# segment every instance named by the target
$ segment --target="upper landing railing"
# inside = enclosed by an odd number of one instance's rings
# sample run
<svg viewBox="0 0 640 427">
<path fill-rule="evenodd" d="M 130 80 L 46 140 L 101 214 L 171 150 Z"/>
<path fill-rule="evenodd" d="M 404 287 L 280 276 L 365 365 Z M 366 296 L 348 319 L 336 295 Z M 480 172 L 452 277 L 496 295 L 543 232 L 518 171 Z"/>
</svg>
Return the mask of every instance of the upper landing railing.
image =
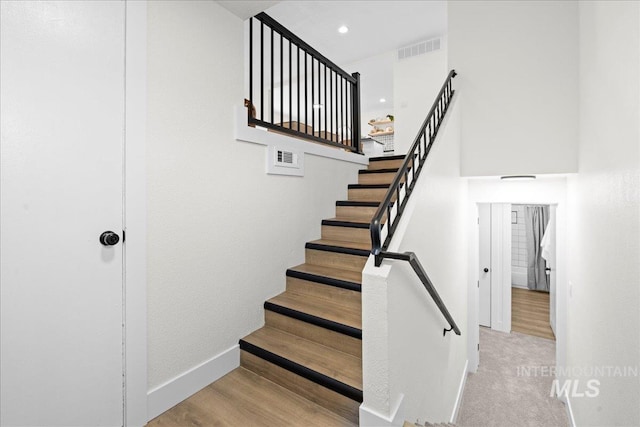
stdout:
<svg viewBox="0 0 640 427">
<path fill-rule="evenodd" d="M 248 119 L 249 125 L 265 127 L 271 130 L 360 153 L 360 90 L 358 73 L 349 74 L 265 13 L 261 13 L 249 20 L 249 80 Z"/>
<path fill-rule="evenodd" d="M 454 93 L 452 86 L 452 79 L 457 75 L 453 69 L 447 77 L 416 137 L 411 147 L 408 151 L 402 165 L 398 170 L 384 198 L 370 223 L 370 229 L 372 245 L 371 252 L 375 257 L 375 265 L 379 266 L 384 258 L 408 261 L 417 274 L 426 290 L 430 295 L 449 324 L 450 328 L 444 330 L 444 334 L 452 330 L 458 335 L 462 334 L 427 274 L 413 252 L 397 253 L 387 251 L 407 203 L 428 156 L 449 106 Z M 387 232 L 384 243 L 382 239 L 385 227 Z M 383 223 L 385 215 L 388 222 Z"/>
</svg>

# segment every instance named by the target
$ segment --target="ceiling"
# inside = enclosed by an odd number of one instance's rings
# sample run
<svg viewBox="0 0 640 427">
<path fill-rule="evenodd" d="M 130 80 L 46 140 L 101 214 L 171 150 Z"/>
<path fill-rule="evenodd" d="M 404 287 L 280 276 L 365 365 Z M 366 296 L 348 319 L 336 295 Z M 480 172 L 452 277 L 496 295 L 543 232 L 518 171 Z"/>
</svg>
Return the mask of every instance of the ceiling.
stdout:
<svg viewBox="0 0 640 427">
<path fill-rule="evenodd" d="M 218 1 L 221 5 L 243 19 L 264 11 L 336 64 L 348 71 L 357 71 L 361 72 L 363 112 L 384 108 L 393 111 L 393 53 L 395 49 L 447 34 L 447 2 L 434 0 L 392 1 L 340 1 L 288 0 L 284 1 Z M 350 30 L 345 34 L 340 34 L 337 29 L 344 24 Z M 388 101 L 383 105 L 378 101 L 382 96 Z"/>
<path fill-rule="evenodd" d="M 278 1 L 270 1 L 264 0 L 260 1 L 256 0 L 253 1 L 237 0 L 231 1 L 218 1 L 219 4 L 237 16 L 243 19 L 247 19 L 265 10 L 280 2 Z"/>
<path fill-rule="evenodd" d="M 444 35 L 447 29 L 447 10 L 446 1 L 307 1 L 282 1 L 268 8 L 265 12 L 340 66 L 405 46 L 417 42 Z M 341 34 L 336 30 L 343 25 L 349 27 L 349 33 Z"/>
</svg>

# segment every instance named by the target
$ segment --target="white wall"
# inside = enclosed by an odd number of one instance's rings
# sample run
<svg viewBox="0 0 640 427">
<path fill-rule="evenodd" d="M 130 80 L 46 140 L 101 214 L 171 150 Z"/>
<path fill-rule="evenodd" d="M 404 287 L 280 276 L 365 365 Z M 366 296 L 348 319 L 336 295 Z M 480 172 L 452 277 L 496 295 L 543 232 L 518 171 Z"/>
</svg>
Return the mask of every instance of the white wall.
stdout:
<svg viewBox="0 0 640 427">
<path fill-rule="evenodd" d="M 632 366 L 637 368 L 640 360 L 640 339 L 638 331 L 640 324 L 640 195 L 639 149 L 640 131 L 640 8 L 638 2 L 608 2 L 585 2 L 580 4 L 580 129 L 579 174 L 569 181 L 570 206 L 569 241 L 571 252 L 569 259 L 569 278 L 572 295 L 569 300 L 567 363 L 573 367 Z M 598 397 L 571 397 L 571 404 L 577 425 L 640 425 L 640 385 L 638 377 L 601 377 Z M 573 376 L 580 382 L 580 389 L 584 389 L 584 382 L 594 376 Z"/>
<path fill-rule="evenodd" d="M 393 70 L 396 51 L 389 51 L 387 52 L 345 65 L 343 68 L 349 73 L 360 72 L 361 108 L 362 113 L 361 122 L 361 135 L 367 135 L 372 128 L 368 123 L 369 119 L 374 119 L 378 117 L 384 117 L 388 114 L 394 114 L 394 87 Z M 386 103 L 379 103 L 381 98 L 385 99 Z"/>
<path fill-rule="evenodd" d="M 402 400 L 401 412 L 406 420 L 419 420 L 433 422 L 450 421 L 455 408 L 461 380 L 465 377 L 467 345 L 466 335 L 467 290 L 466 181 L 459 177 L 459 133 L 460 125 L 459 104 L 455 101 L 451 104 L 450 115 L 443 126 L 408 204 L 390 250 L 415 252 L 462 332 L 462 337 L 452 332 L 443 337 L 443 328 L 448 325 L 408 263 L 401 261 L 384 261 L 381 268 L 373 267 L 371 258 L 363 273 L 363 354 L 364 398 L 363 409 L 370 414 L 374 413 L 393 419 L 397 403 Z"/>
<path fill-rule="evenodd" d="M 395 61 L 393 70 L 394 88 L 395 124 L 395 133 L 394 138 L 395 150 L 396 154 L 405 154 L 411 146 L 415 138 L 448 74 L 447 63 L 447 44 L 446 37 L 441 38 L 441 49 L 426 54 Z M 457 89 L 458 80 L 454 79 L 454 89 Z"/>
<path fill-rule="evenodd" d="M 514 223 L 512 218 L 512 245 L 511 262 L 512 267 L 527 268 L 527 244 L 525 228 L 525 205 L 515 205 L 511 207 L 512 215 L 514 211 L 516 216 Z M 526 286 L 526 276 L 525 278 L 525 283 L 519 283 L 520 286 Z"/>
<path fill-rule="evenodd" d="M 147 155 L 148 203 L 148 352 L 149 388 L 155 390 L 198 365 L 233 347 L 238 339 L 263 325 L 263 300 L 284 291 L 286 268 L 304 261 L 304 243 L 320 236 L 320 219 L 333 216 L 335 200 L 347 198 L 347 184 L 356 180 L 357 165 L 309 155 L 305 157 L 305 178 L 265 175 L 265 147 L 233 140 L 234 107 L 243 103 L 243 22 L 215 2 L 185 1 L 149 2 L 148 15 L 148 130 Z"/>
<path fill-rule="evenodd" d="M 448 25 L 449 67 L 457 70 L 459 74 L 454 84 L 463 93 L 462 156 L 462 175 L 467 176 L 498 175 L 521 173 L 569 173 L 577 171 L 577 156 L 578 38 L 577 1 L 453 1 L 448 3 Z"/>
</svg>

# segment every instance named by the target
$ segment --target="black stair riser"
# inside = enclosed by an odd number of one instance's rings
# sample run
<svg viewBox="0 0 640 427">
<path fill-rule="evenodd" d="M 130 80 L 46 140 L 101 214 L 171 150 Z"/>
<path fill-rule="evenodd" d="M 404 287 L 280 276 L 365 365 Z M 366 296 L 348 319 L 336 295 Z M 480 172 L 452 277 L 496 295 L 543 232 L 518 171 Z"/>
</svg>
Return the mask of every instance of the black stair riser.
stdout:
<svg viewBox="0 0 640 427">
<path fill-rule="evenodd" d="M 380 203 L 378 202 L 355 201 L 354 201 L 336 201 L 336 206 L 345 207 L 378 207 Z"/>
<path fill-rule="evenodd" d="M 306 243 L 305 248 L 309 249 L 330 252 L 343 254 L 350 255 L 367 257 L 370 255 L 370 251 L 366 250 L 350 248 L 334 246 L 312 243 Z"/>
<path fill-rule="evenodd" d="M 280 367 L 304 378 L 326 388 L 360 403 L 363 401 L 363 393 L 362 391 L 348 385 L 289 360 L 283 357 L 270 352 L 243 340 L 240 340 L 240 349 Z"/>
<path fill-rule="evenodd" d="M 388 173 L 397 173 L 398 169 L 399 168 L 393 168 L 389 169 L 376 169 L 370 170 L 366 169 L 362 170 L 359 170 L 359 174 L 369 174 Z"/>
<path fill-rule="evenodd" d="M 401 160 L 405 159 L 406 155 L 395 155 L 391 156 L 387 156 L 373 157 L 369 158 L 369 163 L 373 162 L 391 160 Z M 418 153 L 415 153 L 413 157 L 417 157 Z"/>
<path fill-rule="evenodd" d="M 322 225 L 324 226 L 347 227 L 352 228 L 365 229 L 369 229 L 369 223 L 355 222 L 340 221 L 332 220 L 322 220 Z"/>
<path fill-rule="evenodd" d="M 392 156 L 388 156 L 376 157 L 369 158 L 369 162 L 383 161 L 390 160 L 401 160 L 405 158 L 405 155 L 396 155 Z"/>
<path fill-rule="evenodd" d="M 289 317 L 329 330 L 358 339 L 362 340 L 362 330 L 346 325 L 315 316 L 286 307 L 275 304 L 268 301 L 264 303 L 264 309 L 270 311 Z"/>
<path fill-rule="evenodd" d="M 344 289 L 359 292 L 361 292 L 361 285 L 357 283 L 342 280 L 303 272 L 301 272 L 294 270 L 287 270 L 286 276 L 303 280 L 326 285 Z"/>
</svg>

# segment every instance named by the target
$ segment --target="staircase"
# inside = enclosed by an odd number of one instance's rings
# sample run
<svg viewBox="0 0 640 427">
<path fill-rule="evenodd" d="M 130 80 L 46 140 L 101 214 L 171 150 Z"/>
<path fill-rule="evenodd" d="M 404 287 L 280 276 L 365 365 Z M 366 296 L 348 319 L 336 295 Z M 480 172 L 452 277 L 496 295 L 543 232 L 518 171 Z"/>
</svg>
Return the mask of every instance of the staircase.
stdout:
<svg viewBox="0 0 640 427">
<path fill-rule="evenodd" d="M 348 186 L 348 201 L 336 201 L 336 217 L 322 221 L 321 239 L 305 243 L 305 263 L 286 270 L 286 291 L 264 302 L 266 325 L 240 340 L 241 366 L 149 423 L 150 427 L 195 425 L 334 426 L 358 426 L 359 407 L 363 399 L 362 374 L 361 274 L 371 250 L 369 223 L 405 156 L 371 157 L 368 169 L 359 171 L 358 183 Z"/>
<path fill-rule="evenodd" d="M 348 186 L 348 200 L 336 202 L 336 217 L 322 221 L 321 239 L 305 243 L 305 264 L 289 268 L 286 272 L 286 291 L 265 302 L 265 326 L 240 340 L 241 358 L 241 369 L 246 369 L 302 397 L 339 416 L 345 425 L 357 425 L 359 407 L 362 401 L 362 380 L 361 273 L 370 253 L 369 223 L 405 156 L 372 158 L 368 169 L 359 171 L 358 183 Z"/>
</svg>

